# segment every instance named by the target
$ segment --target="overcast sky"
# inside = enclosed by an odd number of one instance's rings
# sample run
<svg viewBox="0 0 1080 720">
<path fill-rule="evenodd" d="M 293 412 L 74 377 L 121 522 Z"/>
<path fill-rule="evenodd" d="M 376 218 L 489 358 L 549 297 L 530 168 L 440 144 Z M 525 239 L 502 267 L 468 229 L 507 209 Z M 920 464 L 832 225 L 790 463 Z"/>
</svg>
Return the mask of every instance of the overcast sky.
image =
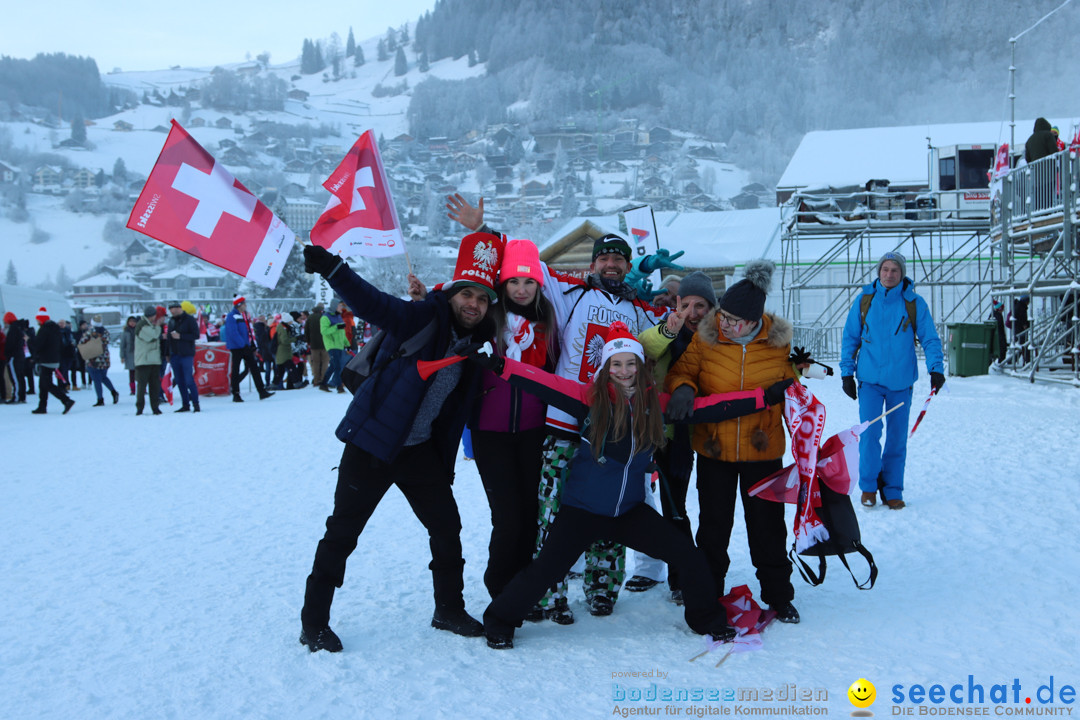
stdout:
<svg viewBox="0 0 1080 720">
<path fill-rule="evenodd" d="M 82 0 L 27 0 L 6 3 L 0 17 L 0 54 L 28 59 L 40 52 L 58 52 L 95 58 L 100 72 L 162 69 L 174 66 L 206 66 L 243 61 L 247 52 L 253 57 L 266 50 L 271 53 L 271 63 L 279 63 L 299 56 L 304 38 L 321 39 L 336 31 L 345 43 L 350 25 L 358 42 L 409 22 L 411 33 L 417 17 L 434 6 L 435 0 L 326 0 L 311 5 L 293 0 L 186 0 L 176 3 L 149 3 L 142 0 L 110 0 L 101 4 Z"/>
</svg>

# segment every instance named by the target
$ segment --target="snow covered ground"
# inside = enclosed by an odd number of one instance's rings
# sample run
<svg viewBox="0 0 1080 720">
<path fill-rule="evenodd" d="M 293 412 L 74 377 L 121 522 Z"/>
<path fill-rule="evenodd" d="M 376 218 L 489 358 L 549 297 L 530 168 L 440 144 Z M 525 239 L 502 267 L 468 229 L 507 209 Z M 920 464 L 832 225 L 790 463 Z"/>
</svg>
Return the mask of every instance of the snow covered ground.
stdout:
<svg viewBox="0 0 1080 720">
<path fill-rule="evenodd" d="M 200 415 L 135 416 L 122 370 L 113 370 L 112 379 L 124 392 L 120 405 L 92 409 L 92 392 L 73 393 L 78 403 L 69 415 L 30 416 L 32 405 L 0 407 L 0 433 L 5 451 L 0 508 L 4 552 L 0 556 L 0 693 L 6 718 L 602 718 L 625 709 L 655 708 L 660 716 L 707 716 L 765 709 L 845 718 L 852 712 L 846 689 L 860 677 L 877 685 L 876 716 L 974 706 L 906 701 L 911 685 L 955 685 L 982 684 L 988 714 L 1064 708 L 1061 686 L 1080 684 L 1076 603 L 1080 588 L 1076 525 L 1080 512 L 1080 394 L 1073 388 L 1038 385 L 1001 377 L 949 378 L 949 393 L 935 400 L 909 449 L 905 511 L 858 508 L 864 541 L 881 569 L 876 588 L 859 592 L 836 561 L 824 586 L 812 589 L 794 577 L 801 625 L 768 627 L 760 652 L 687 662 L 704 648 L 662 590 L 622 595 L 611 618 L 589 617 L 577 582 L 570 590 L 576 625 L 525 624 L 512 651 L 490 651 L 481 639 L 465 639 L 429 628 L 432 606 L 426 535 L 398 491 L 389 492 L 363 535 L 333 609 L 332 624 L 346 645 L 343 654 L 309 653 L 297 642 L 303 586 L 331 501 L 341 444 L 332 435 L 347 398 L 307 390 L 284 392 L 265 402 L 206 398 Z M 488 601 L 482 582 L 489 525 L 485 498 L 474 464 L 461 460 L 454 489 L 463 515 L 467 606 L 478 617 Z M 653 682 L 660 691 L 758 688 L 828 695 L 818 702 L 746 701 L 619 702 L 617 692 L 647 692 Z M 827 435 L 857 422 L 857 408 L 831 380 L 809 382 L 828 409 Z M 729 581 L 759 591 L 737 522 Z M 1037 690 L 1054 678 L 1054 704 L 1040 704 Z M 994 684 L 1009 685 L 1007 704 L 990 703 Z M 916 407 L 924 400 L 928 381 L 917 385 Z M 894 685 L 900 685 L 906 702 L 893 703 Z"/>
</svg>

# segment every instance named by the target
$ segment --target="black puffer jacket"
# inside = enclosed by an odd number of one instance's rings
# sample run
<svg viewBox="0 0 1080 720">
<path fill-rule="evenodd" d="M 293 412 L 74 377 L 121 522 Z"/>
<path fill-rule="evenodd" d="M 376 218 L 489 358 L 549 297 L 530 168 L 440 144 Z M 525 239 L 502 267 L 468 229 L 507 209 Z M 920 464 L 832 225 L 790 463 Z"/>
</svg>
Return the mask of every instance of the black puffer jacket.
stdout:
<svg viewBox="0 0 1080 720">
<path fill-rule="evenodd" d="M 61 358 L 61 352 L 63 345 L 60 328 L 55 321 L 49 320 L 41 326 L 35 337 L 33 347 L 33 353 L 37 363 L 46 366 L 58 366 Z"/>
</svg>

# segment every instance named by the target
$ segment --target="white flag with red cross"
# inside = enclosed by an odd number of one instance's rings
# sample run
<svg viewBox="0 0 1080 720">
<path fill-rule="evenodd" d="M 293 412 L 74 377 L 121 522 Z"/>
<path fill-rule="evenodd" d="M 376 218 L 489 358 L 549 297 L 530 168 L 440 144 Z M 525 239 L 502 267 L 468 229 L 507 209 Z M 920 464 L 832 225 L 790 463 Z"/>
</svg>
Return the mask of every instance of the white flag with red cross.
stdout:
<svg viewBox="0 0 1080 720">
<path fill-rule="evenodd" d="M 405 253 L 404 242 L 390 190 L 372 130 L 365 131 L 323 185 L 332 194 L 329 202 L 311 231 L 312 243 L 325 248 L 334 254 L 350 257 L 384 257 Z"/>
<path fill-rule="evenodd" d="M 174 119 L 171 131 L 127 222 L 128 227 L 268 288 L 275 288 L 295 240 L 294 233 L 189 135 Z"/>
</svg>

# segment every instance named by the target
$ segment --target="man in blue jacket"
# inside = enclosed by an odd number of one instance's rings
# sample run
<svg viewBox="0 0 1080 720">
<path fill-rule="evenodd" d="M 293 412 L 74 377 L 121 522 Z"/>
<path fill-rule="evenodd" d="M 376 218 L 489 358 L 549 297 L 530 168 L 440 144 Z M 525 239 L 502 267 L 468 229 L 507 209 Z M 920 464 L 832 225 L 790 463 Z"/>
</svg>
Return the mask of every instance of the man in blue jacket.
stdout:
<svg viewBox="0 0 1080 720">
<path fill-rule="evenodd" d="M 167 329 L 169 356 L 169 362 L 172 368 L 173 378 L 179 389 L 182 405 L 176 412 L 200 411 L 198 391 L 194 376 L 194 367 L 195 345 L 199 335 L 198 324 L 194 317 L 187 313 L 179 301 L 169 303 L 170 318 Z"/>
<path fill-rule="evenodd" d="M 457 363 L 443 368 L 424 381 L 417 372 L 417 362 L 466 354 L 471 348 L 494 337 L 494 323 L 487 316 L 488 306 L 495 301 L 495 280 L 501 253 L 500 238 L 478 232 L 464 238 L 452 282 L 437 286 L 423 301 L 409 302 L 382 292 L 361 278 L 340 259 L 319 246 L 304 247 L 305 271 L 318 273 L 357 315 L 387 331 L 367 377 L 357 390 L 335 434 L 345 445 L 339 465 L 333 512 L 326 522 L 326 533 L 318 545 L 306 586 L 300 641 L 311 650 L 341 651 L 341 641 L 328 625 L 335 588 L 342 587 L 347 560 L 378 503 L 392 485 L 398 487 L 429 534 L 435 605 L 431 626 L 467 637 L 481 636 L 484 627 L 466 612 L 463 596 L 463 557 L 460 539 L 461 521 L 451 488 L 459 441 L 480 383 L 480 370 L 471 363 Z M 400 352 L 403 342 L 420 334 L 427 338 L 419 350 L 407 356 Z"/>
<path fill-rule="evenodd" d="M 265 389 L 254 351 L 254 339 L 250 319 L 246 311 L 246 299 L 238 295 L 233 301 L 233 310 L 226 316 L 223 328 L 224 339 L 231 356 L 231 389 L 234 402 L 243 402 L 240 392 L 240 383 L 242 376 L 240 371 L 241 363 L 245 364 L 245 373 L 251 373 L 260 400 L 270 397 L 274 394 Z"/>
<path fill-rule="evenodd" d="M 937 391 L 945 382 L 941 343 L 926 301 L 914 292 L 912 280 L 906 276 L 906 260 L 899 252 L 886 252 L 879 261 L 876 270 L 879 279 L 866 286 L 848 314 L 844 329 L 840 364 L 844 392 L 859 403 L 860 419 L 863 423 L 902 403 L 900 408 L 885 418 L 886 434 L 884 453 L 881 448 L 882 423 L 873 423 L 860 435 L 860 483 L 862 505 L 874 506 L 879 488 L 884 503 L 895 511 L 904 508 L 903 483 L 909 418 L 914 384 L 918 377 L 915 341 L 922 344 L 932 389 Z"/>
</svg>

